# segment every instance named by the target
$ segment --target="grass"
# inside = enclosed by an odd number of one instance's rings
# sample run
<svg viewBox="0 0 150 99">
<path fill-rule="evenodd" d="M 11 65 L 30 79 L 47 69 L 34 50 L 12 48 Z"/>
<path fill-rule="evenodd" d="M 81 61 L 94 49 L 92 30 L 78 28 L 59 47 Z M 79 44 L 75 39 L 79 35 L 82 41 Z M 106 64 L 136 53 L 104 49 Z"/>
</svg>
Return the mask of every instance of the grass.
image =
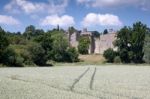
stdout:
<svg viewBox="0 0 150 99">
<path fill-rule="evenodd" d="M 83 65 L 81 66 L 92 65 L 100 65 L 104 64 L 105 60 L 102 55 L 94 54 L 90 54 L 92 55 L 79 55 L 80 62 L 72 63 L 67 63 L 61 62 L 63 63 L 59 62 L 47 62 L 53 64 L 55 66 L 79 66 Z"/>
<path fill-rule="evenodd" d="M 0 99 L 149 99 L 150 97 L 150 66 L 124 65 L 106 65 L 108 66 L 103 65 L 99 66 L 92 65 L 90 66 L 67 66 L 45 67 L 36 67 L 14 68 L 0 68 Z"/>
</svg>

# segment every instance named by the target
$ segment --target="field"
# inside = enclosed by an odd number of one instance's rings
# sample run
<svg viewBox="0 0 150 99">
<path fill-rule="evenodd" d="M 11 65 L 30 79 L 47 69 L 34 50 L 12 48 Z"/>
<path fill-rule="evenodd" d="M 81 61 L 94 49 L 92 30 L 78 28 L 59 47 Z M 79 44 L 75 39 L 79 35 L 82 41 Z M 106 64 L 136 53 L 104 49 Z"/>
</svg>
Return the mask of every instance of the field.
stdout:
<svg viewBox="0 0 150 99">
<path fill-rule="evenodd" d="M 0 68 L 0 99 L 150 99 L 150 67 L 148 66 L 130 66 L 124 65 L 126 66 L 119 65 L 115 66 L 115 65 L 108 66 L 110 65 L 102 66 L 96 66 L 92 65 L 94 66 L 67 66 L 45 67 L 15 68 Z"/>
</svg>

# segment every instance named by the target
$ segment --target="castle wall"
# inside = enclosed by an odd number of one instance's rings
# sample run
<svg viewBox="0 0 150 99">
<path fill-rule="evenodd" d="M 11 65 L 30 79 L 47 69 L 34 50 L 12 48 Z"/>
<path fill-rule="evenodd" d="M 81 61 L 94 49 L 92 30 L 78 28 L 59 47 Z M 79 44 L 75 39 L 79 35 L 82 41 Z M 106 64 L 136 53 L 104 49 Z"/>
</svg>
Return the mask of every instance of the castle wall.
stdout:
<svg viewBox="0 0 150 99">
<path fill-rule="evenodd" d="M 78 34 L 74 33 L 70 35 L 70 41 L 69 41 L 71 46 L 77 48 L 78 46 L 77 35 Z"/>
<path fill-rule="evenodd" d="M 117 49 L 115 48 L 114 47 L 113 42 L 115 41 L 116 37 L 115 38 L 116 34 L 117 33 L 107 33 L 109 34 L 101 35 L 100 38 L 100 52 L 98 53 L 102 54 L 105 53 L 103 52 L 109 48 Z"/>
<path fill-rule="evenodd" d="M 95 38 L 95 48 L 94 52 L 95 54 L 99 54 L 100 52 L 100 38 Z"/>
<path fill-rule="evenodd" d="M 82 32 L 81 34 L 77 32 L 75 32 L 69 36 L 69 42 L 70 46 L 77 48 L 78 48 L 78 40 L 80 36 L 88 36 L 90 38 L 91 44 L 89 46 L 89 54 L 103 54 L 105 50 L 107 50 L 109 48 L 113 48 L 115 51 L 116 49 L 115 47 L 114 49 L 113 42 L 115 41 L 116 37 L 115 38 L 116 34 L 117 33 L 109 33 L 104 35 L 100 35 L 100 37 L 94 37 L 92 34 L 92 32 L 89 32 L 85 31 L 87 32 Z"/>
</svg>

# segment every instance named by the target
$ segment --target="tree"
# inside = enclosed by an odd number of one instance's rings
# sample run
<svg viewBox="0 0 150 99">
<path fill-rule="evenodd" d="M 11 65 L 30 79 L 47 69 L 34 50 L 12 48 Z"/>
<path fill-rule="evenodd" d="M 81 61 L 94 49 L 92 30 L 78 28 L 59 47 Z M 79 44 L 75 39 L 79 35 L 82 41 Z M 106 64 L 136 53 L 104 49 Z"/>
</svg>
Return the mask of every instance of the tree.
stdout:
<svg viewBox="0 0 150 99">
<path fill-rule="evenodd" d="M 70 28 L 69 26 L 68 31 L 70 35 L 77 31 L 73 26 L 71 27 Z"/>
<path fill-rule="evenodd" d="M 108 30 L 106 28 L 103 33 L 104 34 L 108 34 Z"/>
<path fill-rule="evenodd" d="M 50 54 L 51 58 L 56 61 L 61 62 L 67 61 L 68 58 L 67 53 L 66 51 L 69 46 L 68 43 L 68 41 L 64 33 L 60 31 L 53 31 L 52 34 L 52 39 L 53 41 L 52 46 L 53 44 L 52 48 L 52 52 Z"/>
<path fill-rule="evenodd" d="M 143 59 L 146 63 L 150 63 L 150 29 L 147 34 L 146 34 L 144 46 L 144 55 Z"/>
<path fill-rule="evenodd" d="M 53 41 L 51 35 L 52 35 L 51 31 L 48 31 L 48 32 L 42 35 L 40 35 L 33 40 L 35 41 L 41 44 L 41 45 L 45 51 L 46 55 L 47 54 L 51 51 L 52 51 L 52 45 Z"/>
<path fill-rule="evenodd" d="M 138 22 L 134 24 L 133 23 L 133 27 L 131 37 L 131 50 L 133 54 L 132 59 L 133 62 L 135 63 L 139 63 L 143 62 L 143 58 L 144 54 L 143 49 L 144 45 L 145 35 L 147 31 L 147 26 L 141 23 L 142 22 Z"/>
<path fill-rule="evenodd" d="M 23 35 L 27 38 L 26 39 L 30 40 L 33 35 L 34 35 L 36 30 L 35 27 L 36 26 L 30 25 L 28 26 L 27 26 Z"/>
<path fill-rule="evenodd" d="M 79 41 L 78 50 L 80 54 L 88 54 L 89 47 L 90 41 L 91 40 L 87 37 L 81 36 L 83 37 L 80 37 Z"/>
<path fill-rule="evenodd" d="M 31 56 L 32 61 L 37 65 L 41 66 L 45 65 L 47 61 L 47 57 L 45 53 L 45 51 L 40 44 L 33 43 L 33 44 L 28 47 L 28 50 Z"/>
<path fill-rule="evenodd" d="M 9 43 L 8 39 L 4 30 L 0 27 L 0 63 L 2 63 L 2 57 L 3 59 L 2 55 L 6 49 L 9 45 Z"/>
<path fill-rule="evenodd" d="M 19 67 L 17 66 L 21 67 L 20 66 L 22 67 L 23 65 L 23 61 L 24 59 L 16 53 L 14 49 L 10 47 L 7 47 L 2 54 L 2 59 L 1 59 L 3 64 L 5 64 L 5 65 L 13 67 L 13 66 L 17 67 L 15 66 Z"/>
<path fill-rule="evenodd" d="M 144 53 L 143 50 L 145 35 L 147 31 L 147 26 L 143 24 L 140 22 L 136 22 L 135 25 L 134 23 L 132 28 L 130 27 L 125 27 L 120 30 L 117 35 L 117 39 L 115 44 L 118 48 L 118 52 L 120 57 L 122 61 L 123 62 L 128 63 L 132 62 L 137 63 L 142 63 L 143 61 L 143 57 Z"/>
<path fill-rule="evenodd" d="M 118 52 L 122 61 L 122 62 L 127 63 L 131 62 L 130 61 L 129 53 L 130 49 L 130 42 L 129 44 L 130 40 L 131 32 L 131 28 L 130 27 L 126 27 L 126 26 L 120 30 L 117 35 L 117 39 L 115 43 L 115 47 L 116 45 L 118 49 Z"/>
<path fill-rule="evenodd" d="M 0 27 L 0 51 L 1 51 L 8 47 L 9 43 L 7 36 L 4 30 Z"/>
<path fill-rule="evenodd" d="M 44 33 L 45 33 L 43 29 L 36 29 L 35 32 L 34 36 L 44 35 Z"/>
</svg>

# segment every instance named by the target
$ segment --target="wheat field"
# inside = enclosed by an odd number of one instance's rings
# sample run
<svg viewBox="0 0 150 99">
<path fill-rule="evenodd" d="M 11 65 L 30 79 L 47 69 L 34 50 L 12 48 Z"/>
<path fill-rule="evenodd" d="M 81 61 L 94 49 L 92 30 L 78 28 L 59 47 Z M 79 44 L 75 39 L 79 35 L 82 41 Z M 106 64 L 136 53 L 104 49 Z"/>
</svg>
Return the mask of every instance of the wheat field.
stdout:
<svg viewBox="0 0 150 99">
<path fill-rule="evenodd" d="M 107 66 L 67 66 L 45 67 L 39 67 L 17 68 L 0 68 L 0 99 L 150 99 L 150 67 L 148 66 L 130 66 L 124 65 L 126 66 L 119 65 L 115 66 L 109 65 Z"/>
</svg>

